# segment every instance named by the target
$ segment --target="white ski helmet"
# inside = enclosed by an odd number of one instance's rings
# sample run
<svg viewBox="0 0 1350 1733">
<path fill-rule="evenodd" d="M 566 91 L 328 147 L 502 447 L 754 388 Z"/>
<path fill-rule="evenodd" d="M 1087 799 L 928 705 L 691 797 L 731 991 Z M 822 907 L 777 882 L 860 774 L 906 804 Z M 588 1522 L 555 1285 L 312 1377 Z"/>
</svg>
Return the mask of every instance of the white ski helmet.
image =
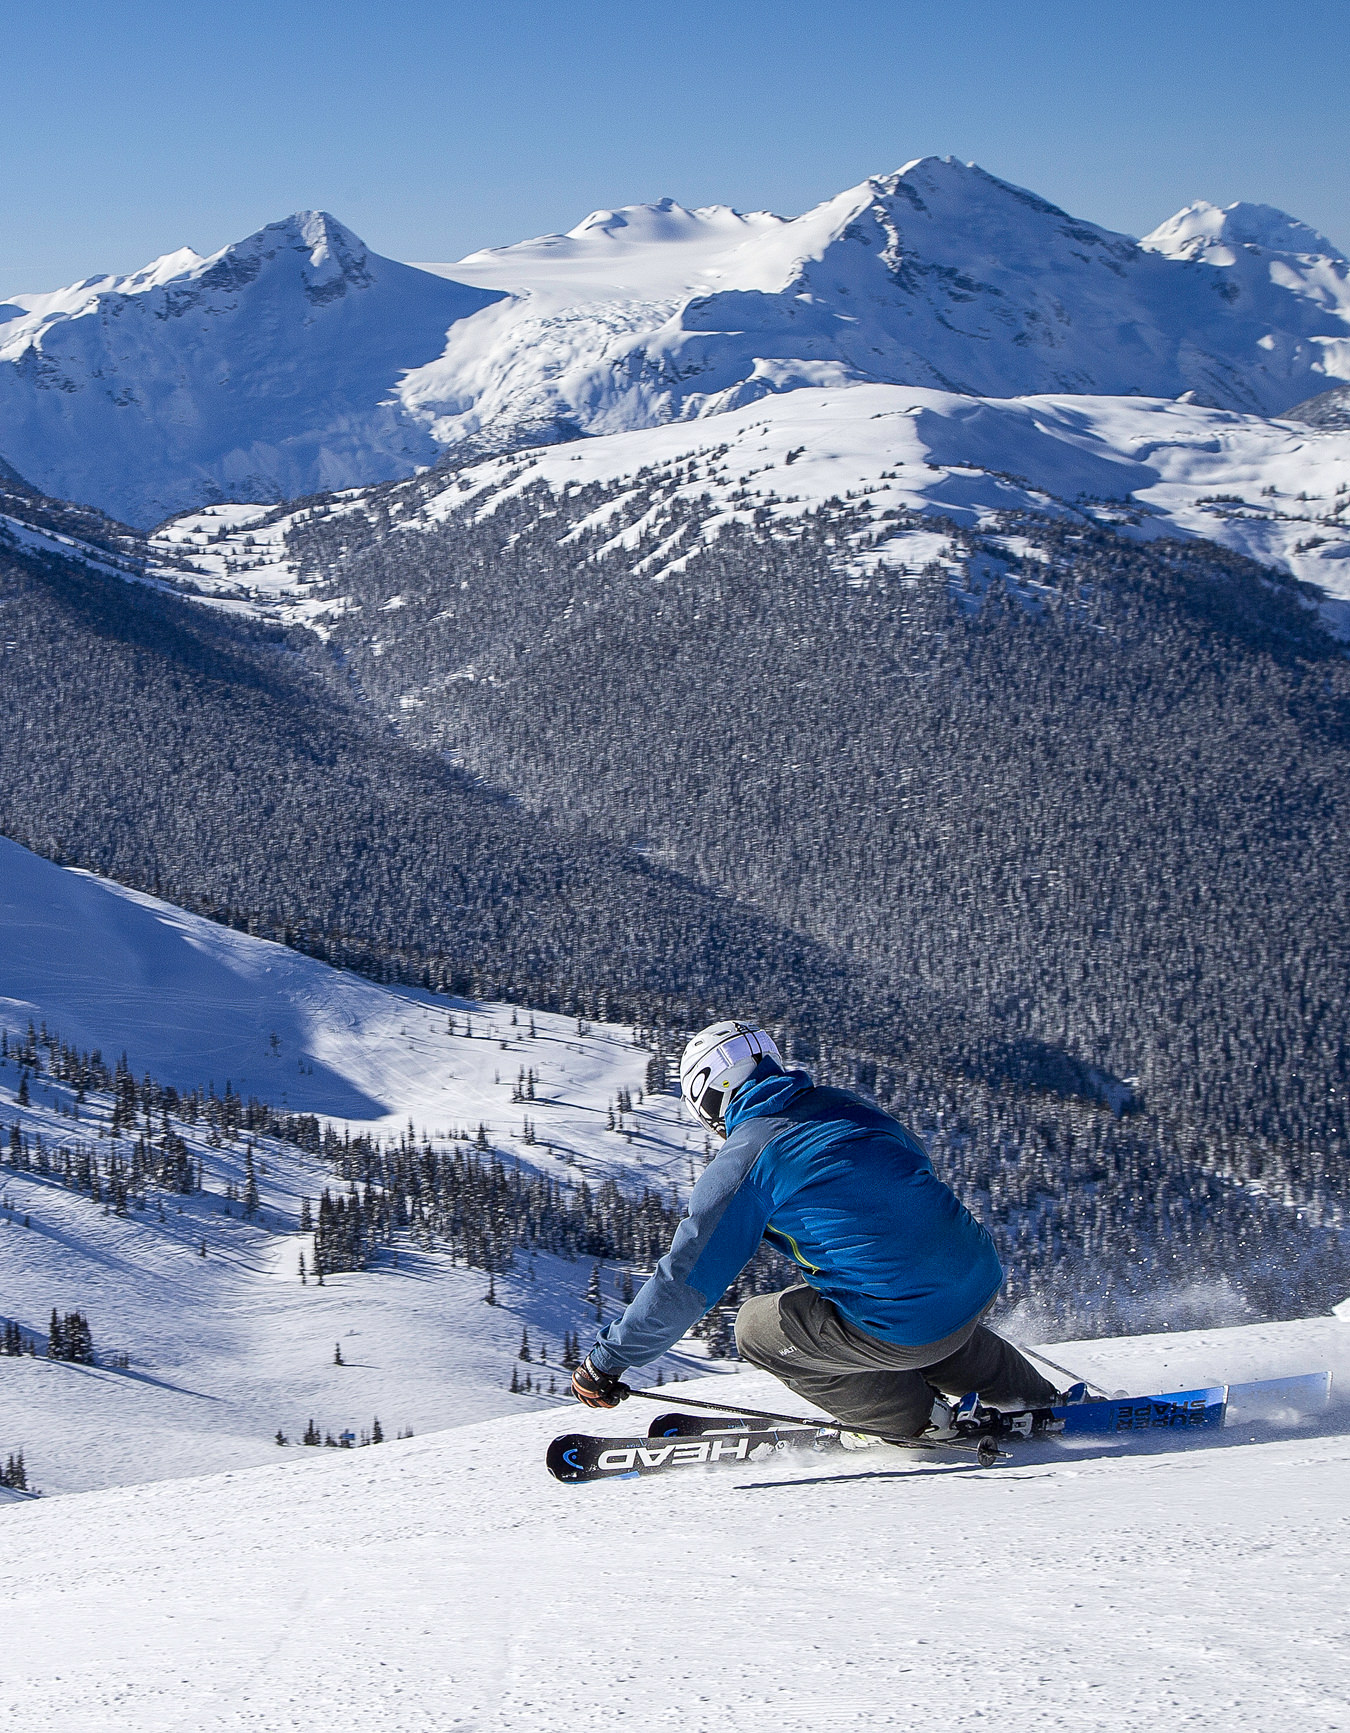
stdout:
<svg viewBox="0 0 1350 1733">
<path fill-rule="evenodd" d="M 750 1076 L 762 1058 L 769 1057 L 781 1064 L 781 1056 L 772 1038 L 754 1023 L 725 1021 L 710 1025 L 692 1037 L 684 1050 L 679 1068 L 682 1099 L 695 1118 L 719 1135 L 724 1135 L 723 1112 L 733 1090 Z"/>
</svg>

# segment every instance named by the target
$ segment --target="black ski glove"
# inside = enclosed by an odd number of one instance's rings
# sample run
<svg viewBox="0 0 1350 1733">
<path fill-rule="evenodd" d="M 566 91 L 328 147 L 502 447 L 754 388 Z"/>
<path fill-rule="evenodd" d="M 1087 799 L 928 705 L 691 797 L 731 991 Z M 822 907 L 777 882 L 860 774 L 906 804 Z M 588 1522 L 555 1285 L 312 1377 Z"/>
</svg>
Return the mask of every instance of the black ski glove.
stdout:
<svg viewBox="0 0 1350 1733">
<path fill-rule="evenodd" d="M 630 1388 L 615 1375 L 596 1370 L 588 1356 L 572 1374 L 571 1388 L 573 1395 L 589 1408 L 612 1409 L 631 1394 Z"/>
</svg>

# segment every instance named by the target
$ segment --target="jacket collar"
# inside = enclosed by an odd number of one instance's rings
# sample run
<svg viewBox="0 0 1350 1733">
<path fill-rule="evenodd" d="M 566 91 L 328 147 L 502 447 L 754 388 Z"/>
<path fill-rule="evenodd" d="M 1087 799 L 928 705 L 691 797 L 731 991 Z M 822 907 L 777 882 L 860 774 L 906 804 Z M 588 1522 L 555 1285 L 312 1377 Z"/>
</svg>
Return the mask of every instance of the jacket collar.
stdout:
<svg viewBox="0 0 1350 1733">
<path fill-rule="evenodd" d="M 724 1122 L 729 1135 L 742 1120 L 781 1112 L 794 1099 L 814 1087 L 813 1081 L 806 1072 L 799 1070 L 788 1071 L 767 1056 L 759 1062 L 754 1071 L 735 1091 L 724 1112 Z"/>
</svg>

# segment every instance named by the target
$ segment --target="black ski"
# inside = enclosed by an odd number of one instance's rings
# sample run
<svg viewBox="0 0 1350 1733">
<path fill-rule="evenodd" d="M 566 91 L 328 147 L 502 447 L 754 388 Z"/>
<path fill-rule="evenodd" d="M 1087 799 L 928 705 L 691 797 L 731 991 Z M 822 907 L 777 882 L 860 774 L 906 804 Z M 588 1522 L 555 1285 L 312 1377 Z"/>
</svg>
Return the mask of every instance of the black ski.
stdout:
<svg viewBox="0 0 1350 1733">
<path fill-rule="evenodd" d="M 912 1440 L 908 1447 L 937 1449 L 973 1445 L 986 1438 L 998 1441 L 1037 1438 L 1062 1432 L 1062 1420 L 1050 1408 L 1009 1412 L 981 1407 L 964 1411 L 953 1431 L 953 1436 Z M 653 1438 L 685 1438 L 753 1430 L 761 1424 L 752 1418 L 735 1418 L 672 1411 L 658 1416 L 649 1424 L 648 1435 Z M 810 1432 L 817 1430 L 803 1425 L 800 1430 Z M 822 1422 L 822 1430 L 835 1430 Z"/>
<path fill-rule="evenodd" d="M 578 1482 L 651 1475 L 685 1467 L 758 1464 L 790 1451 L 828 1452 L 868 1448 L 882 1439 L 844 1443 L 839 1426 L 729 1426 L 724 1422 L 703 1430 L 606 1438 L 572 1433 L 553 1440 L 545 1458 L 550 1472 L 561 1481 Z M 1002 1456 L 993 1438 L 974 1441 L 917 1441 L 900 1447 L 942 1452 L 952 1450 L 972 1455 L 981 1467 L 991 1467 Z M 690 1422 L 695 1417 L 669 1414 L 660 1421 Z"/>
<path fill-rule="evenodd" d="M 1051 1438 L 1108 1438 L 1123 1442 L 1143 1434 L 1208 1432 L 1223 1427 L 1230 1405 L 1243 1421 L 1320 1411 L 1330 1402 L 1331 1375 L 1325 1371 L 1300 1377 L 1076 1403 L 1064 1406 L 1001 1413 L 968 1397 L 954 1412 L 950 1437 L 907 1441 L 900 1449 L 965 1452 L 987 1468 L 1002 1458 L 1002 1442 Z M 865 1449 L 868 1441 L 833 1424 L 770 1422 L 748 1416 L 697 1415 L 673 1411 L 656 1416 L 646 1435 L 600 1438 L 573 1433 L 554 1440 L 547 1453 L 548 1468 L 560 1480 L 576 1482 L 649 1475 L 681 1467 L 758 1463 L 783 1452 Z"/>
</svg>

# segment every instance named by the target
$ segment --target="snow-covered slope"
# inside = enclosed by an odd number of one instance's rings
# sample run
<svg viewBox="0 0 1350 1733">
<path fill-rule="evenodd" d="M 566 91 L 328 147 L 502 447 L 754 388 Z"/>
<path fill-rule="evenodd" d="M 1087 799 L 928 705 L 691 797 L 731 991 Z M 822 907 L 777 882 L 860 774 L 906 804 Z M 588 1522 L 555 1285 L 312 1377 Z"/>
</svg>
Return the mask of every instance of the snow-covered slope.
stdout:
<svg viewBox="0 0 1350 1733">
<path fill-rule="evenodd" d="M 958 1733 L 1186 1726 L 1263 1733 L 1288 1726 L 1344 1729 L 1350 1697 L 1350 1626 L 1342 1584 L 1350 1445 L 1344 1405 L 1321 1417 L 1258 1421 L 1205 1443 L 1021 1447 L 1010 1464 L 987 1473 L 888 1450 L 574 1489 L 548 1479 L 541 1454 L 565 1415 L 541 1413 L 347 1453 L 292 1450 L 274 1467 L 34 1503 L 4 1511 L 4 1613 L 9 1652 L 0 1704 L 24 1732 L 166 1733 L 256 1727 L 284 1733 L 330 1723 L 555 1733 L 633 1725 L 706 1733 L 729 1726 L 756 1733 L 803 1725 L 879 1729 L 940 1723 Z M 1350 1366 L 1350 1330 L 1332 1321 L 1065 1347 L 1062 1354 L 1102 1380 L 1156 1385 Z M 719 1380 L 713 1395 L 781 1403 L 782 1391 L 763 1376 Z M 636 1400 L 592 1429 L 616 1432 L 654 1412 Z"/>
<path fill-rule="evenodd" d="M 314 1113 L 370 1132 L 397 1134 L 409 1121 L 437 1138 L 481 1120 L 506 1139 L 521 1115 L 509 1098 L 526 1045 L 529 1012 L 513 1026 L 509 1006 L 479 1010 L 475 1034 L 466 1038 L 464 1002 L 410 989 L 386 987 L 79 870 L 59 867 L 0 836 L 0 1025 L 13 1032 L 43 1020 L 71 1044 L 112 1058 L 126 1050 L 133 1070 L 184 1090 L 213 1081 L 297 1113 Z M 537 1012 L 536 1026 L 549 1032 L 528 1049 L 544 1094 L 559 1096 L 539 1130 L 561 1149 L 587 1141 L 618 1085 L 639 1087 L 647 1056 L 614 1029 L 579 1038 L 572 1019 Z M 695 1139 L 678 1120 L 673 1097 L 651 1105 L 678 1151 Z M 447 1011 L 456 1017 L 456 1033 L 447 1032 Z"/>
<path fill-rule="evenodd" d="M 564 1329 L 594 1329 L 594 1306 L 583 1299 L 591 1264 L 540 1256 L 496 1277 L 497 1306 L 483 1305 L 487 1276 L 426 1245 L 399 1244 L 397 1263 L 301 1283 L 300 1200 L 343 1185 L 331 1166 L 274 1137 L 253 1137 L 262 1206 L 250 1221 L 229 1194 L 244 1181 L 244 1141 L 213 1141 L 205 1123 L 173 1122 L 205 1170 L 205 1191 L 157 1197 L 121 1217 L 60 1182 L 61 1152 L 89 1143 L 108 1152 L 108 1102 L 30 1074 L 28 1106 L 18 1104 L 22 1066 L 0 1061 L 0 1314 L 44 1339 L 51 1308 L 85 1310 L 103 1363 L 97 1369 L 0 1357 L 0 1456 L 22 1447 L 36 1483 L 54 1492 L 253 1464 L 272 1457 L 277 1428 L 296 1438 L 312 1415 L 323 1428 L 428 1428 L 515 1410 L 541 1399 L 507 1391 L 523 1327 L 530 1329 L 540 1381 L 553 1376 Z M 649 1052 L 633 1045 L 632 1030 L 535 1013 L 380 986 L 84 873 L 58 867 L 0 838 L 0 1025 L 12 1045 L 33 1022 L 112 1063 L 125 1051 L 133 1073 L 185 1091 L 212 1084 L 385 1141 L 412 1129 L 440 1152 L 475 1138 L 480 1123 L 501 1159 L 564 1182 L 686 1189 L 704 1141 L 670 1095 L 643 1096 Z M 13 1129 L 50 1152 L 51 1174 L 4 1162 Z M 511 1101 L 522 1068 L 536 1073 L 535 1098 L 522 1106 Z M 664 1362 L 666 1373 L 706 1363 L 684 1348 Z M 612 1131 L 609 1112 L 624 1089 L 635 1102 Z M 617 1308 L 615 1268 L 604 1274 L 606 1316 Z M 119 1351 L 131 1355 L 125 1371 L 107 1363 Z"/>
<path fill-rule="evenodd" d="M 491 510 L 494 502 L 541 479 L 559 492 L 584 483 L 630 481 L 651 503 L 626 540 L 661 530 L 680 502 L 704 502 L 656 558 L 643 554 L 643 569 L 655 577 L 689 552 L 692 535 L 714 535 L 720 523 L 764 510 L 785 522 L 832 499 L 846 501 L 865 516 L 869 544 L 865 557 L 920 567 L 945 545 L 941 530 L 886 532 L 887 511 L 915 511 L 968 524 L 990 522 L 999 512 L 1094 513 L 1141 537 L 1201 535 L 1316 585 L 1341 619 L 1350 591 L 1350 435 L 1171 400 L 1073 396 L 981 399 L 912 387 L 865 386 L 848 389 L 803 389 L 700 421 L 545 447 L 411 482 L 391 501 L 399 534 L 412 534 L 454 512 Z M 294 516 L 276 513 L 266 526 L 230 530 L 220 512 L 166 526 L 152 546 L 192 566 L 203 589 L 256 586 L 256 609 L 280 605 L 289 617 L 321 624 L 324 611 L 342 606 L 341 586 L 299 585 L 285 545 Z M 360 513 L 367 497 L 357 492 L 305 510 L 341 516 Z"/>
<path fill-rule="evenodd" d="M 984 396 L 1060 393 L 1177 397 L 1256 414 L 1276 414 L 1350 374 L 1350 265 L 1328 239 L 1269 207 L 1191 205 L 1140 243 L 1078 219 L 969 163 L 929 157 L 867 180 L 793 220 L 713 206 L 690 211 L 670 201 L 595 212 L 572 231 L 474 254 L 454 265 L 410 267 L 379 258 L 328 215 L 302 212 L 204 260 L 184 249 L 125 279 L 101 278 L 0 304 L 0 451 L 45 492 L 96 504 L 137 525 L 216 500 L 271 501 L 403 475 L 450 447 L 461 455 L 700 418 L 803 387 L 889 382 Z"/>
<path fill-rule="evenodd" d="M 940 1715 L 954 1729 L 1129 1728 L 1156 1721 L 1261 1733 L 1276 1725 L 1343 1727 L 1350 1684 L 1341 1564 L 1350 1463 L 1349 1410 L 1245 1409 L 1218 1438 L 1024 1446 L 994 1472 L 888 1449 L 583 1488 L 559 1486 L 542 1467 L 546 1441 L 561 1430 L 621 1431 L 652 1417 L 647 1401 L 593 1417 L 550 1391 L 564 1329 L 593 1329 L 586 1259 L 522 1258 L 484 1306 L 485 1273 L 413 1244 L 369 1271 L 300 1282 L 298 1204 L 332 1179 L 324 1163 L 272 1137 L 250 1137 L 262 1206 L 246 1221 L 234 1200 L 246 1149 L 182 1123 L 206 1189 L 118 1214 L 38 1168 L 0 1167 L 0 1313 L 40 1335 L 51 1307 L 86 1311 L 104 1362 L 96 1367 L 0 1356 L 0 1460 L 21 1449 L 41 1499 L 4 1494 L 1 1609 L 8 1641 L 0 1713 L 25 1732 L 169 1733 L 258 1726 L 284 1733 L 339 1719 L 418 1729 L 563 1729 L 637 1721 L 699 1733 L 822 1721 L 882 1729 Z M 627 1031 L 520 1012 L 383 989 L 0 842 L 0 1022 L 12 1040 L 33 1018 L 184 1085 L 212 1076 L 380 1134 L 407 1115 L 434 1139 L 491 1114 L 493 1145 L 547 1171 L 671 1184 L 696 1156 L 667 1096 L 638 1106 L 631 1141 L 604 1128 L 605 1102 L 642 1084 L 645 1057 Z M 1336 1318 L 1054 1346 L 1053 1358 L 1109 1388 L 1172 1389 L 1329 1369 L 1350 1387 L 1350 1325 Z M 13 1055 L 0 1066 L 0 1121 L 52 1155 L 82 1139 L 108 1146 L 107 1101 L 31 1075 L 24 1105 Z M 786 1393 L 764 1376 L 724 1365 L 719 1376 L 665 1393 L 789 1409 Z M 522 1063 L 540 1074 L 533 1114 L 554 1153 L 517 1143 L 508 1086 Z M 307 1449 L 296 1440 L 311 1417 L 323 1433 L 352 1432 L 355 1449 Z M 682 1346 L 664 1369 L 695 1377 L 707 1363 Z M 536 1380 L 532 1395 L 507 1389 L 512 1368 Z M 605 1309 L 617 1306 L 613 1267 L 602 1278 Z M 515 1357 L 525 1327 L 533 1359 Z"/>
<path fill-rule="evenodd" d="M 475 252 L 453 265 L 427 263 L 418 267 L 509 295 L 528 293 L 538 306 L 565 308 L 616 297 L 654 305 L 681 299 L 731 266 L 745 244 L 791 228 L 791 220 L 766 211 L 742 213 L 722 204 L 689 210 L 668 197 L 657 202 L 594 211 L 569 231 Z"/>
<path fill-rule="evenodd" d="M 505 458 L 462 475 L 438 497 L 441 510 L 459 509 L 476 488 L 521 487 L 541 477 L 556 487 L 640 475 L 658 510 L 671 498 L 708 496 L 714 505 L 704 533 L 731 516 L 749 517 L 761 506 L 791 516 L 831 498 L 852 500 L 879 524 L 890 507 L 924 511 L 972 524 L 1005 510 L 1079 511 L 1092 502 L 1134 534 L 1199 534 L 1316 583 L 1332 596 L 1350 600 L 1350 437 L 1175 401 L 1067 396 L 987 400 L 908 388 L 874 387 L 846 391 L 807 390 L 720 416 L 714 426 L 666 428 L 538 451 L 527 469 Z M 876 555 L 906 558 L 906 534 Z"/>
<path fill-rule="evenodd" d="M 192 504 L 231 498 L 277 499 L 404 474 L 435 459 L 436 445 L 392 395 L 402 372 L 440 355 L 449 326 L 498 298 L 491 292 L 465 286 L 378 256 L 325 212 L 301 212 L 203 260 L 186 248 L 127 278 L 94 278 L 53 294 L 19 296 L 0 307 L 0 449 L 45 493 L 97 505 L 123 520 L 145 527 Z"/>
</svg>

